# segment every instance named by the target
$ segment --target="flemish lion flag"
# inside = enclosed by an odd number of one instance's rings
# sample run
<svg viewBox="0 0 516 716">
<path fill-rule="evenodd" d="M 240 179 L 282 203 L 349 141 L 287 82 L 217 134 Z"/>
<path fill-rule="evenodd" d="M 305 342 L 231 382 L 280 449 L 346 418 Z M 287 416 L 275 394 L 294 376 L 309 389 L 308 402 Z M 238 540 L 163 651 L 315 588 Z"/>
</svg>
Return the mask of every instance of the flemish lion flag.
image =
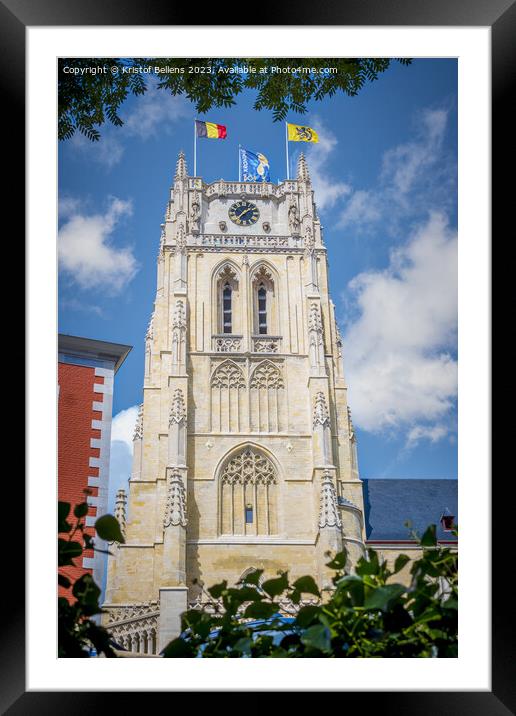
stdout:
<svg viewBox="0 0 516 716">
<path fill-rule="evenodd" d="M 227 135 L 227 131 L 226 126 L 217 124 L 211 122 L 207 122 L 195 120 L 196 130 L 196 136 L 199 137 L 225 139 Z"/>
<path fill-rule="evenodd" d="M 315 143 L 319 141 L 318 133 L 313 129 L 309 127 L 287 123 L 288 133 L 288 141 L 296 141 L 313 142 Z"/>
</svg>

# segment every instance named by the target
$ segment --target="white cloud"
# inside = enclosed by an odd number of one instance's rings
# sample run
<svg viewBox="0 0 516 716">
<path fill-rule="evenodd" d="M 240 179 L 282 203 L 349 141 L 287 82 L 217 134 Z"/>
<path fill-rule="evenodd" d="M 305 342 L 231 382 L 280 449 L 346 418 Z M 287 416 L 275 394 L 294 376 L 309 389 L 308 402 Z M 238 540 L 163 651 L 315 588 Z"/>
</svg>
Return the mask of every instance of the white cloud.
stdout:
<svg viewBox="0 0 516 716">
<path fill-rule="evenodd" d="M 124 154 L 125 150 L 119 132 L 120 128 L 112 128 L 105 124 L 101 129 L 101 138 L 97 141 L 92 141 L 77 131 L 75 133 L 70 140 L 70 144 L 75 150 L 94 162 L 99 164 L 110 170 L 120 162 Z"/>
<path fill-rule="evenodd" d="M 426 169 L 435 162 L 438 157 L 447 121 L 447 112 L 443 110 L 424 110 L 420 116 L 419 137 L 417 141 L 402 144 L 386 152 L 383 158 L 382 177 L 385 184 L 393 188 L 393 195 L 401 199 L 412 190 L 414 184 Z"/>
<path fill-rule="evenodd" d="M 384 153 L 379 177 L 375 187 L 367 190 L 359 189 L 351 192 L 348 200 L 340 214 L 337 226 L 344 227 L 352 226 L 356 231 L 367 230 L 381 222 L 389 230 L 396 230 L 399 218 L 413 215 L 422 209 L 427 210 L 432 206 L 443 206 L 456 194 L 448 189 L 455 177 L 443 155 L 442 146 L 449 113 L 445 109 L 423 110 L 418 116 L 417 135 L 414 140 L 400 144 Z"/>
<path fill-rule="evenodd" d="M 309 169 L 318 209 L 322 211 L 332 208 L 341 197 L 348 195 L 351 191 L 351 187 L 346 183 L 337 181 L 328 171 L 327 164 L 330 158 L 335 155 L 335 149 L 338 143 L 336 136 L 326 128 L 318 117 L 314 116 L 308 122 L 317 132 L 319 137 L 319 143 L 306 145 L 306 153 Z M 299 149 L 297 156 L 301 153 Z"/>
<path fill-rule="evenodd" d="M 133 437 L 138 413 L 139 406 L 136 405 L 121 411 L 113 418 L 111 432 L 111 442 L 120 441 L 126 444 L 132 454 Z"/>
<path fill-rule="evenodd" d="M 110 293 L 117 293 L 132 280 L 139 267 L 130 247 L 116 248 L 112 242 L 112 235 L 121 219 L 132 214 L 132 206 L 130 201 L 124 201 L 111 196 L 106 212 L 102 214 L 86 215 L 79 212 L 79 204 L 74 207 L 69 202 L 65 208 L 68 212 L 67 219 L 59 231 L 58 250 L 60 268 L 72 277 L 75 282 L 83 289 L 103 289 Z"/>
<path fill-rule="evenodd" d="M 432 443 L 436 443 L 448 434 L 448 428 L 442 425 L 425 426 L 423 425 L 416 425 L 408 432 L 406 444 L 405 448 L 409 449 L 416 446 L 421 440 L 428 440 Z"/>
<path fill-rule="evenodd" d="M 123 131 L 132 136 L 137 136 L 144 140 L 157 135 L 158 132 L 168 132 L 173 124 L 179 120 L 192 116 L 192 110 L 190 102 L 180 95 L 174 96 L 167 90 L 159 90 L 151 85 L 146 94 L 137 98 L 134 109 L 124 120 Z"/>
<path fill-rule="evenodd" d="M 345 356 L 350 388 L 350 402 L 356 424 L 367 431 L 376 432 L 393 430 L 406 432 L 411 445 L 424 437 L 436 440 L 445 435 L 435 426 L 443 424 L 453 407 L 457 392 L 457 362 L 452 353 L 456 341 L 457 321 L 457 235 L 449 229 L 443 214 L 433 213 L 424 225 L 415 231 L 406 245 L 392 252 L 389 267 L 383 271 L 371 271 L 360 274 L 351 281 L 348 287 L 357 316 L 345 328 Z"/>
</svg>

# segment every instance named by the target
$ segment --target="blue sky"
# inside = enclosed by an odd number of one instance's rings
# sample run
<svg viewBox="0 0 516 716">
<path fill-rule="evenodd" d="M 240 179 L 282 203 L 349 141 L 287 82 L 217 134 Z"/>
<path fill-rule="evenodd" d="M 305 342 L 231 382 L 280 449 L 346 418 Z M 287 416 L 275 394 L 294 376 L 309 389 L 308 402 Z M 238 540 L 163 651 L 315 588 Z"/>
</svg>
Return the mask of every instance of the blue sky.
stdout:
<svg viewBox="0 0 516 716">
<path fill-rule="evenodd" d="M 288 114 L 288 121 L 314 126 L 321 138 L 318 145 L 290 143 L 291 173 L 300 149 L 306 151 L 329 259 L 331 292 L 344 341 L 344 358 L 352 412 L 357 434 L 361 477 L 370 478 L 457 478 L 457 61 L 422 58 L 407 68 L 396 63 L 355 97 L 342 95 L 309 104 L 307 115 Z M 160 227 L 179 149 L 185 151 L 189 168 L 193 173 L 193 121 L 196 109 L 186 100 L 152 88 L 144 97 L 131 98 L 122 106 L 123 128 L 104 126 L 100 143 L 94 144 L 79 135 L 59 145 L 59 332 L 133 345 L 133 349 L 116 377 L 110 494 L 126 482 L 130 470 L 132 435 L 137 406 L 142 400 L 144 336 L 154 301 Z M 254 92 L 245 92 L 231 109 L 215 109 L 200 118 L 227 125 L 227 140 L 199 140 L 197 174 L 206 181 L 238 179 L 238 144 L 267 155 L 273 182 L 286 178 L 284 123 L 274 123 L 270 112 L 253 110 Z"/>
</svg>

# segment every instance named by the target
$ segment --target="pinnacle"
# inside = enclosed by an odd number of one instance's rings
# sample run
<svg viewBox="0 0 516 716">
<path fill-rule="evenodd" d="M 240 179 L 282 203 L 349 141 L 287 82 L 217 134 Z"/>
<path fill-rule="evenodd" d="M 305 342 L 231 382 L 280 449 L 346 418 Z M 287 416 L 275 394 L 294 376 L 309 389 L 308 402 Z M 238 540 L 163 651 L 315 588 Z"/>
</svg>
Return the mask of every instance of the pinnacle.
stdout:
<svg viewBox="0 0 516 716">
<path fill-rule="evenodd" d="M 183 150 L 182 149 L 179 153 L 177 162 L 176 166 L 175 179 L 183 179 L 188 176 L 188 172 L 185 157 Z"/>
<path fill-rule="evenodd" d="M 297 171 L 297 180 L 303 181 L 310 182 L 310 177 L 306 160 L 304 153 L 301 153 L 298 160 Z"/>
</svg>

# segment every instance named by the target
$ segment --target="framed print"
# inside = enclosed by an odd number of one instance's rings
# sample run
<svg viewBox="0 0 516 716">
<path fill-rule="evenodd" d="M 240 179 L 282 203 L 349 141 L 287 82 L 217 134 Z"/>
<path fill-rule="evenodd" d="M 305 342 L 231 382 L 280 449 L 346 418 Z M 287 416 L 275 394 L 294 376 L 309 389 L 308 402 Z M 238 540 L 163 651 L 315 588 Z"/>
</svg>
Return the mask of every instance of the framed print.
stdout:
<svg viewBox="0 0 516 716">
<path fill-rule="evenodd" d="M 71 709 L 80 692 L 81 709 L 97 707 L 97 691 L 342 691 L 404 713 L 510 713 L 516 709 L 511 673 L 515 650 L 508 637 L 511 618 L 500 574 L 506 574 L 504 545 L 509 521 L 499 476 L 491 482 L 490 398 L 490 211 L 498 222 L 511 204 L 500 170 L 512 127 L 508 106 L 516 17 L 514 3 L 348 3 L 345 8 L 296 8 L 295 25 L 286 8 L 276 8 L 272 25 L 225 24 L 211 8 L 200 26 L 176 6 L 124 4 L 123 17 L 112 3 L 25 3 L 9 0 L 1 5 L 9 138 L 23 143 L 23 97 L 25 92 L 27 142 L 28 452 L 26 499 L 26 604 L 11 605 L 2 647 L 2 707 L 12 714 Z M 88 405 L 88 504 L 85 531 L 107 510 L 142 532 L 129 547 L 105 533 L 118 562 L 86 558 L 82 566 L 96 575 L 117 647 L 134 655 L 157 656 L 178 633 L 168 626 L 223 575 L 244 579 L 269 558 L 275 569 L 283 561 L 297 578 L 307 573 L 310 554 L 338 524 L 348 556 L 364 537 L 355 514 L 368 526 L 367 546 L 394 560 L 407 540 L 388 530 L 387 511 L 408 502 L 419 481 L 419 504 L 438 492 L 440 543 L 451 545 L 448 522 L 460 508 L 461 599 L 458 655 L 429 659 L 400 658 L 303 661 L 235 659 L 231 662 L 187 659 L 73 659 L 57 657 L 55 598 L 55 519 L 59 393 L 65 392 L 72 365 L 90 370 L 92 385 L 84 387 Z M 220 101 L 203 105 L 194 80 L 178 84 L 170 67 L 145 77 L 143 57 L 185 59 L 188 54 L 200 60 L 190 64 L 200 75 L 204 58 L 230 57 L 277 58 L 280 69 L 285 57 L 310 58 L 318 69 L 324 58 L 371 58 L 348 95 L 285 99 L 286 81 L 277 96 L 268 96 L 266 84 L 243 88 L 229 76 L 209 85 Z M 133 73 L 133 78 L 107 104 L 106 121 L 90 124 L 91 108 L 57 115 L 59 72 L 86 72 L 95 60 L 113 76 Z M 407 358 L 390 371 L 370 358 L 376 341 L 383 341 L 385 356 L 395 355 L 386 337 L 390 312 L 365 320 L 370 306 L 378 307 L 376 292 L 408 314 L 403 337 Z M 136 570 L 143 585 L 156 580 L 156 554 L 170 572 L 156 594 L 127 588 Z M 440 478 L 458 471 L 458 504 L 451 485 L 422 485 L 425 466 Z M 355 493 L 358 472 L 355 434 L 367 450 L 365 492 Z M 359 417 L 352 419 L 347 403 L 346 342 L 360 342 L 361 352 L 349 352 L 349 391 Z M 396 388 L 414 371 L 418 394 L 401 396 Z M 166 75 L 171 102 L 165 105 L 155 84 Z M 14 539 L 9 570 L 20 570 L 20 547 Z M 334 424 L 344 424 L 350 441 L 342 450 Z M 319 526 L 316 539 L 299 525 L 302 517 Z M 306 361 L 308 408 L 299 402 Z M 196 394 L 195 379 L 205 371 L 208 388 Z M 493 136 L 493 190 L 490 197 L 490 128 Z M 305 198 L 313 190 L 322 221 Z M 139 632 L 125 628 L 136 617 L 145 623 Z M 300 466 L 311 453 L 310 475 L 303 477 Z M 328 298 L 328 273 L 335 293 L 336 308 Z M 78 369 L 70 381 L 73 391 L 85 372 Z M 185 544 L 184 565 L 176 554 L 176 544 Z M 237 104 L 224 103 L 223 93 L 235 93 Z M 458 245 L 458 308 L 454 280 Z M 367 399 L 353 398 L 354 383 Z M 210 517 L 204 499 L 217 505 Z M 431 312 L 417 303 L 431 300 Z M 195 487 L 189 472 L 195 462 Z"/>
</svg>

